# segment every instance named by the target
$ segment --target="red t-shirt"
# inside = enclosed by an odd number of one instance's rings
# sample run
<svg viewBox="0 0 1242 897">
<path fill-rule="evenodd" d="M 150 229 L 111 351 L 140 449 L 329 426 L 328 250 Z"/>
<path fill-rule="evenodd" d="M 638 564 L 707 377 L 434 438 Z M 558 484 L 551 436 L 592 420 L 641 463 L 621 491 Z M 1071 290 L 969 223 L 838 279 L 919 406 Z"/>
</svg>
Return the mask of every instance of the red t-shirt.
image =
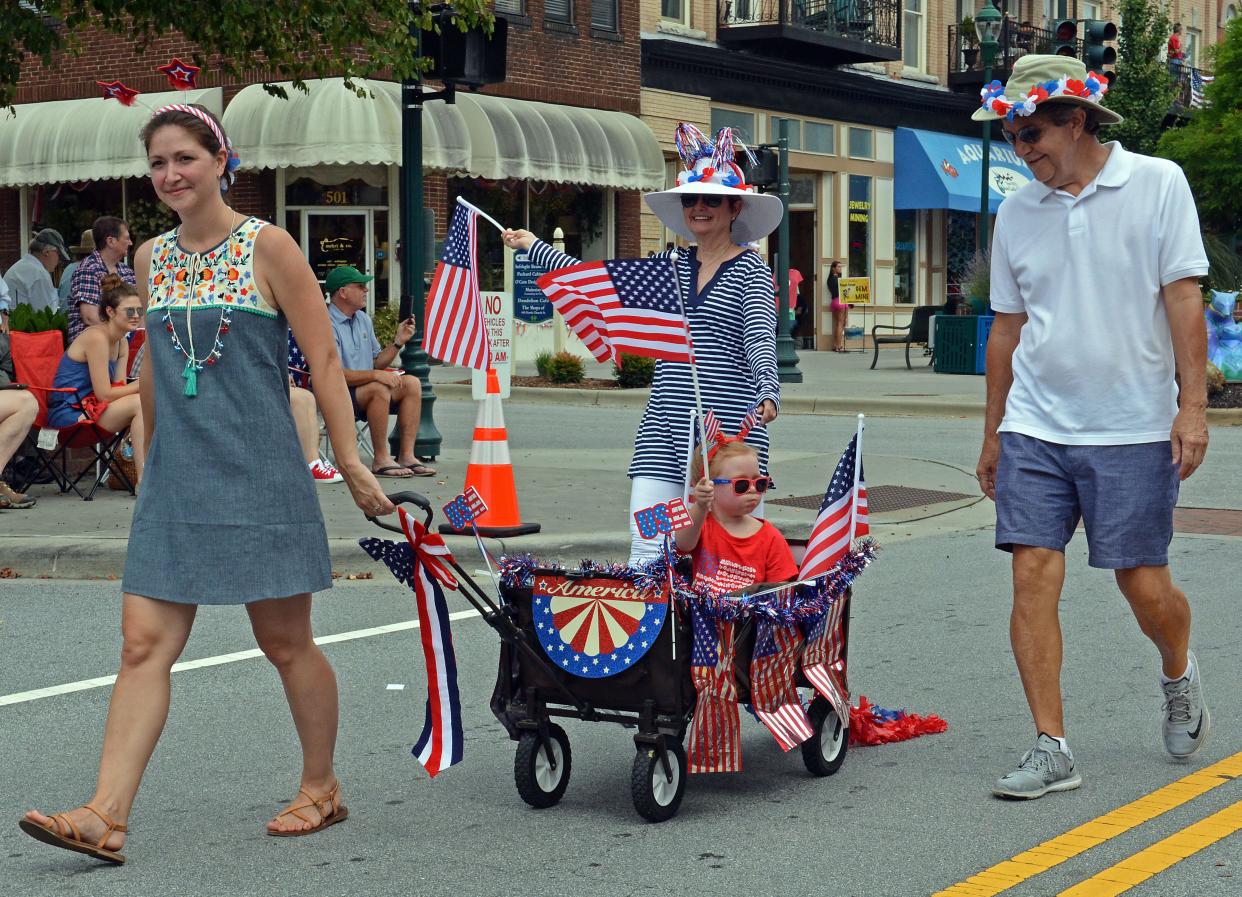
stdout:
<svg viewBox="0 0 1242 897">
<path fill-rule="evenodd" d="M 1181 47 L 1180 37 L 1176 34 L 1172 34 L 1168 41 L 1167 57 L 1171 59 L 1181 59 L 1185 57 Z"/>
<path fill-rule="evenodd" d="M 778 530 L 768 520 L 761 521 L 761 530 L 748 537 L 740 538 L 730 535 L 710 513 L 705 520 L 698 543 L 691 553 L 696 584 L 706 584 L 715 591 L 724 592 L 745 587 L 757 582 L 777 582 L 790 580 L 797 576 L 798 570 L 788 545 Z"/>
</svg>

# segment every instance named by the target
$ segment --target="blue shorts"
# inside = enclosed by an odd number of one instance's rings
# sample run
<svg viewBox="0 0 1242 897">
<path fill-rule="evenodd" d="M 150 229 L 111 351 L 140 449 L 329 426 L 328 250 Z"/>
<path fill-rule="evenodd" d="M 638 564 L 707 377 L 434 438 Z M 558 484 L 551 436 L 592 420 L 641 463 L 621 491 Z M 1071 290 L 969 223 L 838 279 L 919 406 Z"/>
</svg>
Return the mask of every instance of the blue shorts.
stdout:
<svg viewBox="0 0 1242 897">
<path fill-rule="evenodd" d="M 1011 552 L 1015 544 L 1064 551 L 1081 519 L 1085 526 L 1091 567 L 1111 569 L 1166 565 L 1173 531 L 1173 510 L 1178 498 L 1180 481 L 1179 466 L 1172 463 L 1170 441 L 1125 445 L 1060 445 L 1013 432 L 1001 432 L 1001 454 L 996 474 L 996 547 Z"/>
</svg>

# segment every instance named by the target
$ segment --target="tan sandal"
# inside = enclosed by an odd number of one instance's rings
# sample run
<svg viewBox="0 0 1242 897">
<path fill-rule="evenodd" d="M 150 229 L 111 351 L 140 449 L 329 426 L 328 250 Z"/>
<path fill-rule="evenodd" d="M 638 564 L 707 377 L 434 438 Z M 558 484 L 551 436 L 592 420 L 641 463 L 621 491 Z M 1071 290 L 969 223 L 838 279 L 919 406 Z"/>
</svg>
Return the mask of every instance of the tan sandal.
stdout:
<svg viewBox="0 0 1242 897">
<path fill-rule="evenodd" d="M 104 835 L 94 844 L 83 840 L 77 827 L 67 814 L 56 814 L 50 817 L 50 825 L 43 825 L 24 818 L 19 821 L 19 827 L 30 836 L 41 842 L 119 865 L 126 863 L 126 856 L 103 847 L 112 833 L 117 832 L 124 834 L 128 832 L 127 825 L 114 823 L 107 815 L 88 804 L 82 808 L 88 810 L 100 819 L 106 827 Z"/>
<path fill-rule="evenodd" d="M 307 824 L 313 821 L 299 811 L 314 807 L 321 817 L 320 822 L 311 828 L 304 830 L 272 831 L 268 829 L 266 834 L 277 837 L 294 837 L 312 834 L 344 820 L 348 817 L 350 811 L 344 806 L 340 805 L 338 796 L 340 785 L 339 780 L 328 793 L 319 798 L 315 798 L 304 788 L 300 788 L 298 794 L 306 797 L 306 802 L 298 803 L 296 801 L 277 815 L 274 821 L 290 815 Z M 326 811 L 325 805 L 331 809 L 330 813 Z"/>
</svg>

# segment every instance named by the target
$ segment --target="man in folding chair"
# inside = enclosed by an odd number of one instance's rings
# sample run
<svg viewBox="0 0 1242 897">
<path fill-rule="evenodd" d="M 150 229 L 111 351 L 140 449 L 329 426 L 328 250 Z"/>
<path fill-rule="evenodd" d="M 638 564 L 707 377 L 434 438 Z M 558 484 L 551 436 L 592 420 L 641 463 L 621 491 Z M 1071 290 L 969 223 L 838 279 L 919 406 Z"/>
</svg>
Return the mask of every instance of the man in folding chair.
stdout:
<svg viewBox="0 0 1242 897">
<path fill-rule="evenodd" d="M 370 319 L 365 310 L 369 283 L 374 277 L 364 275 L 352 266 L 340 266 L 329 272 L 325 284 L 330 298 L 329 315 L 346 382 L 353 400 L 356 419 L 368 421 L 374 456 L 372 470 L 378 476 L 400 478 L 433 476 L 437 471 L 419 462 L 414 452 L 421 412 L 421 384 L 417 377 L 405 376 L 400 369 L 388 369 L 404 346 L 414 335 L 413 319 L 400 323 L 392 345 L 381 348 Z M 387 430 L 389 415 L 397 414 L 399 439 L 398 456 L 395 460 L 388 449 Z"/>
</svg>

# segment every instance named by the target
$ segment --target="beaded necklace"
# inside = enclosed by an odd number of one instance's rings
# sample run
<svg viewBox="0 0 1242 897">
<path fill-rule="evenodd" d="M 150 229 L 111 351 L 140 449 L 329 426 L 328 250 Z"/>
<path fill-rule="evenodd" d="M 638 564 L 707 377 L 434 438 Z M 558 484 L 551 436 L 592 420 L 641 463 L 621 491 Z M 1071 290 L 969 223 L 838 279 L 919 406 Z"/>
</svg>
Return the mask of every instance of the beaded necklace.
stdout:
<svg viewBox="0 0 1242 897">
<path fill-rule="evenodd" d="M 197 356 L 195 346 L 191 303 L 186 301 L 186 325 L 188 352 L 177 334 L 171 315 L 171 306 L 165 309 L 164 320 L 174 346 L 187 360 L 181 376 L 186 380 L 184 395 L 191 398 L 197 396 L 197 375 L 207 366 L 214 365 L 222 355 L 223 336 L 228 333 L 231 322 L 230 308 L 222 307 L 211 350 L 202 357 Z M 186 253 L 188 257 L 187 272 L 187 283 L 192 298 L 196 292 L 200 278 L 206 267 L 202 252 Z M 236 233 L 236 211 L 230 220 L 231 228 L 222 250 L 226 259 Z"/>
</svg>

